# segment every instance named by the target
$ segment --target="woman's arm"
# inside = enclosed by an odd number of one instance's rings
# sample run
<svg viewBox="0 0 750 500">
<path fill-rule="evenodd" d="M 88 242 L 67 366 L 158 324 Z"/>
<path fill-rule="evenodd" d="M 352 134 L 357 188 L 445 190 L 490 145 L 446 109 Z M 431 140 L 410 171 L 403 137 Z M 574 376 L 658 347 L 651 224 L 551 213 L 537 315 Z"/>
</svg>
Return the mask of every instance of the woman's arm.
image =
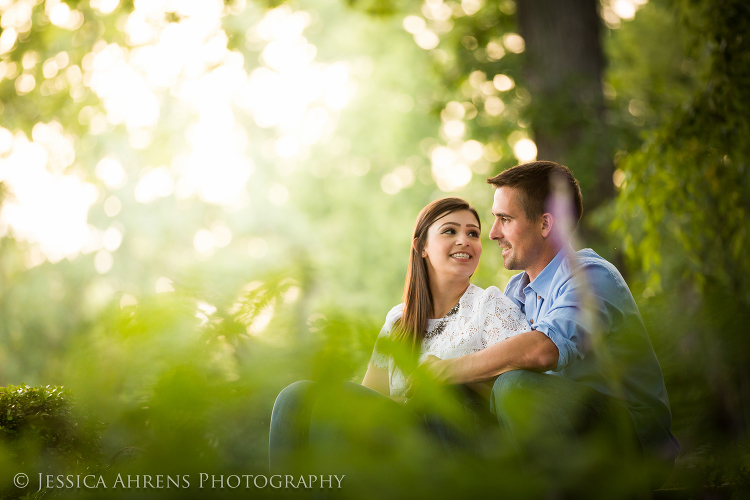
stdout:
<svg viewBox="0 0 750 500">
<path fill-rule="evenodd" d="M 399 304 L 390 310 L 386 318 L 386 321 L 378 336 L 366 373 L 361 385 L 380 393 L 398 402 L 403 402 L 404 397 L 390 397 L 389 357 L 381 352 L 379 348 L 379 341 L 388 339 L 395 323 L 401 318 L 403 311 L 403 304 Z"/>
<path fill-rule="evenodd" d="M 387 369 L 379 368 L 370 363 L 362 383 L 361 385 L 365 386 L 388 397 L 398 403 L 403 404 L 406 399 L 404 396 L 390 396 L 389 374 Z"/>
<path fill-rule="evenodd" d="M 379 368 L 371 363 L 368 366 L 365 376 L 362 382 L 362 385 L 378 392 L 386 396 L 390 396 L 389 377 L 388 370 L 383 368 Z"/>
</svg>

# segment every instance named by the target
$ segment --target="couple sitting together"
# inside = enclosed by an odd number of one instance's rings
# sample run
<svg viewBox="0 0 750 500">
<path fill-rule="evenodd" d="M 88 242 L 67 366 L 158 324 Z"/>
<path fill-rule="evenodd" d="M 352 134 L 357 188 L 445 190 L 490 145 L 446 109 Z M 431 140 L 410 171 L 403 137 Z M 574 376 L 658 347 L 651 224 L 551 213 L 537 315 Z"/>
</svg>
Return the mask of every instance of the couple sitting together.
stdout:
<svg viewBox="0 0 750 500">
<path fill-rule="evenodd" d="M 672 464 L 680 448 L 671 431 L 671 413 L 662 373 L 634 298 L 617 268 L 590 249 L 574 251 L 569 239 L 583 212 L 580 187 L 568 168 L 552 162 L 540 161 L 515 166 L 487 180 L 495 189 L 492 210 L 495 219 L 488 236 L 501 247 L 505 269 L 523 271 L 511 278 L 504 293 L 495 287 L 483 289 L 469 283 L 482 254 L 480 218 L 474 208 L 460 198 L 444 198 L 431 203 L 420 212 L 415 225 L 404 293 L 404 302 L 389 311 L 361 385 L 348 383 L 344 389 L 365 398 L 388 400 L 387 406 L 419 397 L 417 378 L 403 371 L 382 345 L 399 344 L 412 354 L 414 363 L 440 384 L 461 386 L 483 396 L 473 399 L 489 407 L 512 448 L 524 450 L 530 414 L 540 429 L 567 450 L 556 450 L 561 458 L 573 455 L 578 442 L 595 429 L 598 435 L 610 435 L 609 446 L 636 452 L 650 463 Z M 307 445 L 316 383 L 303 380 L 285 388 L 276 400 L 270 425 L 270 468 L 281 470 L 291 454 Z"/>
</svg>

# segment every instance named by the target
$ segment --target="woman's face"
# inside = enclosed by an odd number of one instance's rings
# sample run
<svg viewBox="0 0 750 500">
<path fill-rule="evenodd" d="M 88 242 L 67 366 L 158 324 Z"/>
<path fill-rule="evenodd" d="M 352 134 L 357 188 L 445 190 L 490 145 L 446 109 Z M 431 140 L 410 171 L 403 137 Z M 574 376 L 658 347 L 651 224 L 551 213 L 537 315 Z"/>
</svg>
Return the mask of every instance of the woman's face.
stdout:
<svg viewBox="0 0 750 500">
<path fill-rule="evenodd" d="M 467 210 L 462 210 L 445 215 L 434 222 L 428 229 L 427 238 L 422 254 L 427 264 L 428 274 L 431 280 L 435 279 L 440 280 L 469 279 L 476 270 L 482 250 L 479 223 L 473 214 Z"/>
</svg>

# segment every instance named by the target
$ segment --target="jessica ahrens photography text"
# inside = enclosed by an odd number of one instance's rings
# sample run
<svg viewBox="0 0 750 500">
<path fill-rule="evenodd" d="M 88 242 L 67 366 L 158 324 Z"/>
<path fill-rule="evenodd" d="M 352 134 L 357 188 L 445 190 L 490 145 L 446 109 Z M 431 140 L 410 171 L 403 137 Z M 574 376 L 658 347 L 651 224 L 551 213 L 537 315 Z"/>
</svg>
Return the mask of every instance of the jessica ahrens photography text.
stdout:
<svg viewBox="0 0 750 500">
<path fill-rule="evenodd" d="M 118 474 L 113 478 L 93 474 L 83 475 L 46 475 L 39 472 L 37 492 L 43 488 L 50 489 L 122 489 L 126 490 L 139 489 L 186 489 L 194 487 L 201 489 L 263 489 L 267 487 L 278 489 L 341 489 L 345 475 L 308 475 L 304 476 L 282 475 L 267 475 L 242 474 L 222 475 L 203 473 L 196 475 L 187 474 L 181 475 L 126 475 Z M 17 487 L 22 488 L 28 486 L 29 480 L 26 474 L 20 473 L 15 476 L 14 481 Z"/>
</svg>

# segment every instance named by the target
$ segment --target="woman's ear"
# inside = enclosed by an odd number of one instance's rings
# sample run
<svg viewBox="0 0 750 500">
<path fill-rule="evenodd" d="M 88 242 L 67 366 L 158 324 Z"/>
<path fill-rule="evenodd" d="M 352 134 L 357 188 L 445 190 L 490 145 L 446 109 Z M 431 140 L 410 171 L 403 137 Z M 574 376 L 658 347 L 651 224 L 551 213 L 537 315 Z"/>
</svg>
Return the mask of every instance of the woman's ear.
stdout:
<svg viewBox="0 0 750 500">
<path fill-rule="evenodd" d="M 421 250 L 418 238 L 414 238 L 412 241 L 412 248 L 416 253 L 420 254 Z"/>
</svg>

